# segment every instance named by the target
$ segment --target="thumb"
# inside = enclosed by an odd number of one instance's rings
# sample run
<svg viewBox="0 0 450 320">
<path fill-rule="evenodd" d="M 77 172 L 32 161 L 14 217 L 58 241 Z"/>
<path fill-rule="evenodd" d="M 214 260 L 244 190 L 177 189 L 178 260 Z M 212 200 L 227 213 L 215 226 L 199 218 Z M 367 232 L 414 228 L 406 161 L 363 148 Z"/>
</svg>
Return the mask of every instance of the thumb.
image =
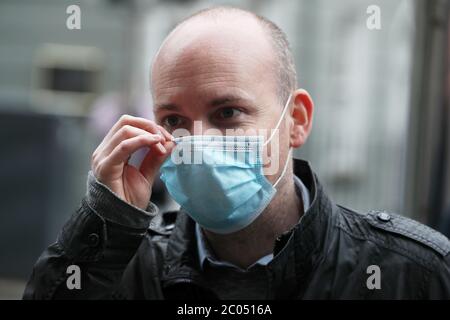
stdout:
<svg viewBox="0 0 450 320">
<path fill-rule="evenodd" d="M 166 154 L 162 154 L 156 151 L 151 148 L 143 160 L 139 169 L 141 173 L 152 186 L 156 174 L 158 173 L 160 167 L 165 160 L 170 156 L 171 152 L 175 145 L 175 143 L 171 141 L 167 141 L 162 144 L 166 150 Z"/>
</svg>

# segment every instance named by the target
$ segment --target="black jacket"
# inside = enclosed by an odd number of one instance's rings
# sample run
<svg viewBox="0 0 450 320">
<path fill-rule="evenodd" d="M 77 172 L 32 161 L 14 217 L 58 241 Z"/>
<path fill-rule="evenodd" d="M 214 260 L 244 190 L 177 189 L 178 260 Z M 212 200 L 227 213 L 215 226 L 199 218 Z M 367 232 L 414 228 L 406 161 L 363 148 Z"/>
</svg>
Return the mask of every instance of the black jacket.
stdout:
<svg viewBox="0 0 450 320">
<path fill-rule="evenodd" d="M 450 299 L 450 243 L 447 238 L 422 224 L 398 215 L 374 211 L 363 215 L 334 204 L 327 196 L 307 163 L 300 160 L 296 166 L 296 173 L 311 192 L 311 206 L 294 228 L 277 239 L 274 252 L 275 257 L 266 268 L 272 299 Z M 156 299 L 215 299 L 214 293 L 204 286 L 198 260 L 194 223 L 184 212 L 169 212 L 158 214 L 153 206 L 149 205 L 149 214 L 131 207 L 117 198 L 102 185 L 96 182 L 77 211 L 65 225 L 56 242 L 43 253 L 36 264 L 24 294 L 24 299 L 97 298 Z M 81 289 L 69 290 L 66 285 L 67 267 L 73 264 L 79 265 L 81 272 Z M 380 289 L 371 287 L 373 272 L 373 265 L 379 268 Z"/>
</svg>

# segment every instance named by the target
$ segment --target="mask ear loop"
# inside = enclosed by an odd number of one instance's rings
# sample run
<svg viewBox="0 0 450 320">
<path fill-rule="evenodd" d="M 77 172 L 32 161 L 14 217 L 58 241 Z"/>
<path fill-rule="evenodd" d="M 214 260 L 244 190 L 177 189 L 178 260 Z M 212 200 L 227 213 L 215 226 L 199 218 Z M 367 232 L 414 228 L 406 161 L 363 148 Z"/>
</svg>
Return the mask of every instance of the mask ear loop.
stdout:
<svg viewBox="0 0 450 320">
<path fill-rule="evenodd" d="M 285 105 L 281 115 L 274 129 L 272 129 L 272 132 L 270 136 L 263 144 L 263 146 L 267 145 L 272 139 L 273 138 L 281 123 L 286 113 L 289 108 L 289 106 L 292 96 L 292 94 L 290 94 L 288 99 Z"/>
<path fill-rule="evenodd" d="M 287 161 L 286 159 L 285 165 L 282 171 L 282 172 L 276 181 L 273 185 L 274 189 L 276 186 L 281 180 L 285 174 L 287 170 L 289 162 L 292 156 L 292 148 L 290 148 L 287 157 Z"/>
<path fill-rule="evenodd" d="M 290 94 L 288 99 L 285 105 L 281 115 L 278 121 L 269 138 L 263 144 L 263 146 L 265 146 L 272 140 L 282 121 L 283 120 L 286 113 L 289 108 L 290 103 L 292 96 L 292 94 Z M 290 157 L 291 159 L 292 153 L 292 148 L 290 148 L 289 151 L 285 165 L 282 172 L 276 181 L 273 185 L 274 188 L 279 183 L 286 172 L 288 165 Z"/>
</svg>

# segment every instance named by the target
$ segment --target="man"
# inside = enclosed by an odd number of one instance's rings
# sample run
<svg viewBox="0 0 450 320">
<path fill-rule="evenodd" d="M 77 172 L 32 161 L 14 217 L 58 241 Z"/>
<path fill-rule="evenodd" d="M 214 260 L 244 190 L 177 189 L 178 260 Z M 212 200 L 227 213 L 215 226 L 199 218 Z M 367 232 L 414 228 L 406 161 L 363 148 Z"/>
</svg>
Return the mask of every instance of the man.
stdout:
<svg viewBox="0 0 450 320">
<path fill-rule="evenodd" d="M 92 155 L 92 169 L 88 178 L 88 192 L 79 209 L 62 230 L 56 243 L 49 247 L 38 260 L 24 294 L 27 299 L 77 298 L 180 299 L 390 299 L 450 298 L 450 244 L 447 238 L 425 226 L 400 216 L 379 211 L 362 215 L 334 204 L 327 196 L 308 164 L 302 161 L 291 162 L 290 150 L 304 145 L 311 130 L 314 106 L 311 98 L 305 90 L 296 88 L 296 76 L 291 52 L 283 32 L 270 21 L 243 10 L 221 7 L 202 11 L 180 23 L 165 40 L 154 60 L 151 77 L 157 123 L 141 118 L 122 116 Z M 185 144 L 210 160 L 230 151 L 238 151 L 249 157 L 256 157 L 256 163 L 230 158 L 216 166 L 206 161 L 196 164 L 175 164 L 174 150 Z M 160 213 L 149 200 L 153 181 L 160 171 L 170 193 L 183 209 L 177 212 Z M 209 148 L 214 137 L 225 135 L 228 129 L 277 131 L 277 135 L 266 133 L 264 141 L 236 134 L 224 138 L 218 150 Z M 79 266 L 81 273 L 81 290 L 68 290 L 66 271 L 69 265 Z M 130 155 L 143 147 L 151 149 L 138 169 L 127 164 Z M 179 128 L 191 134 L 177 140 L 171 135 Z M 271 161 L 278 163 L 273 172 L 268 173 Z M 267 152 L 262 161 L 258 154 L 262 148 Z"/>
</svg>

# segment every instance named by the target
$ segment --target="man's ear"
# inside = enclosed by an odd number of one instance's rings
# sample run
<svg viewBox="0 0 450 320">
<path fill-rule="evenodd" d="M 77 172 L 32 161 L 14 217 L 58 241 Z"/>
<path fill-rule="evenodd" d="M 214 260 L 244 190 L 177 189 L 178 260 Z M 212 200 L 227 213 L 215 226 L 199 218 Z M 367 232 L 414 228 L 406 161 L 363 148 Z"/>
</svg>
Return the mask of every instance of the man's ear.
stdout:
<svg viewBox="0 0 450 320">
<path fill-rule="evenodd" d="M 293 104 L 293 108 L 291 113 L 291 117 L 292 121 L 290 131 L 290 146 L 294 148 L 301 147 L 306 141 L 310 133 L 312 126 L 313 115 L 314 109 L 314 105 L 313 101 L 311 97 L 307 91 L 303 89 L 298 89 L 293 93 L 292 100 Z"/>
</svg>

